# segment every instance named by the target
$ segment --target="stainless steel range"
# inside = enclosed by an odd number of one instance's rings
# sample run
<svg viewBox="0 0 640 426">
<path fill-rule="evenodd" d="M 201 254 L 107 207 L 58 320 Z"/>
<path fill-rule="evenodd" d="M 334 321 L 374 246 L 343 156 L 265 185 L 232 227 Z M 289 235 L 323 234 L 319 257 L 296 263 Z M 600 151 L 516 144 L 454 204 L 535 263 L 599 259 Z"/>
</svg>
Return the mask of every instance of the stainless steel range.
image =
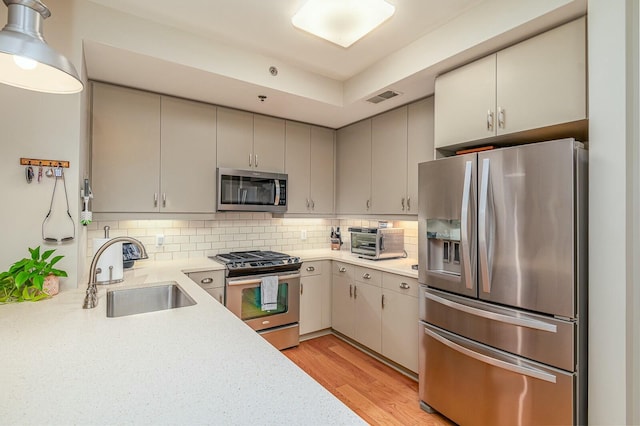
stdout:
<svg viewBox="0 0 640 426">
<path fill-rule="evenodd" d="M 299 258 L 272 251 L 243 251 L 220 254 L 212 258 L 226 265 L 225 294 L 225 306 L 277 348 L 282 349 L 299 345 L 299 340 L 300 268 L 302 264 Z"/>
</svg>

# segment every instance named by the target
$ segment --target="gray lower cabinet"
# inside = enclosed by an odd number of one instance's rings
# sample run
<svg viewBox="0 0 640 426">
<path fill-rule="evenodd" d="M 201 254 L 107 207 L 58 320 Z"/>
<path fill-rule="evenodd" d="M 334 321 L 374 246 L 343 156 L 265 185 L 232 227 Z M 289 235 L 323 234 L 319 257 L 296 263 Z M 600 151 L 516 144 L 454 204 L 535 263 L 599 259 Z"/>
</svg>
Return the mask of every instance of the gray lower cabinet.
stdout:
<svg viewBox="0 0 640 426">
<path fill-rule="evenodd" d="M 224 305 L 225 301 L 224 286 L 224 271 L 219 270 L 215 271 L 207 271 L 187 273 L 187 276 L 206 291 L 219 302 Z"/>
<path fill-rule="evenodd" d="M 311 262 L 304 262 L 301 269 L 300 302 L 300 335 L 310 333 L 329 328 L 331 327 L 331 274 L 329 261 L 315 261 Z"/>
</svg>

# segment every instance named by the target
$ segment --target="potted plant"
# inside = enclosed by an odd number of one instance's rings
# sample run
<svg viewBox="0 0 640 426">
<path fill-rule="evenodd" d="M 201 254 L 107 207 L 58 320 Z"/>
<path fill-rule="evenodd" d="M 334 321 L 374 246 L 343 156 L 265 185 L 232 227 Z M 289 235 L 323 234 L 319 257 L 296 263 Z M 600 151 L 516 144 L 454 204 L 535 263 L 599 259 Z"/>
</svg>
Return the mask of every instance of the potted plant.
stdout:
<svg viewBox="0 0 640 426">
<path fill-rule="evenodd" d="M 59 290 L 59 277 L 67 277 L 67 273 L 62 270 L 54 268 L 54 265 L 61 260 L 64 256 L 61 255 L 50 258 L 56 249 L 44 251 L 41 255 L 39 246 L 33 249 L 29 248 L 31 258 L 24 258 L 16 262 L 10 267 L 8 271 L 0 273 L 0 303 L 18 302 L 27 301 L 37 301 L 57 294 Z"/>
</svg>

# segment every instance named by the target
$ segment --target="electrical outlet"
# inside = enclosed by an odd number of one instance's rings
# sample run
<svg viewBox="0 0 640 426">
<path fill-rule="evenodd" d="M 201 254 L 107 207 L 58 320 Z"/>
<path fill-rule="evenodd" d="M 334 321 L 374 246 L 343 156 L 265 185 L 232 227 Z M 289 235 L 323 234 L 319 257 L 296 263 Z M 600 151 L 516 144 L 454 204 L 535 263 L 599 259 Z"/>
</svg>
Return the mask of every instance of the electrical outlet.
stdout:
<svg viewBox="0 0 640 426">
<path fill-rule="evenodd" d="M 156 246 L 161 246 L 164 244 L 164 240 L 165 238 L 164 234 L 156 234 Z"/>
<path fill-rule="evenodd" d="M 300 235 L 300 239 L 302 240 L 306 240 L 307 238 L 307 230 L 301 230 Z"/>
</svg>

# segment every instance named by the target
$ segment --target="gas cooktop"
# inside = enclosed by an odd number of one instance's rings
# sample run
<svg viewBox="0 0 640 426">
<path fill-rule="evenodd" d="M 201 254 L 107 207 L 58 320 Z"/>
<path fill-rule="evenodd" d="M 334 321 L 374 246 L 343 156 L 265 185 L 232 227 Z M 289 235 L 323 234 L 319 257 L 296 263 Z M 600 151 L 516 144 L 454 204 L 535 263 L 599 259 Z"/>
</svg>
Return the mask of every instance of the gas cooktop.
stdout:
<svg viewBox="0 0 640 426">
<path fill-rule="evenodd" d="M 261 274 L 275 273 L 299 270 L 302 263 L 299 258 L 283 253 L 268 251 L 254 250 L 256 251 L 243 251 L 226 253 L 222 253 L 215 256 L 209 256 L 213 259 L 226 265 L 227 273 L 227 277 Z"/>
</svg>

